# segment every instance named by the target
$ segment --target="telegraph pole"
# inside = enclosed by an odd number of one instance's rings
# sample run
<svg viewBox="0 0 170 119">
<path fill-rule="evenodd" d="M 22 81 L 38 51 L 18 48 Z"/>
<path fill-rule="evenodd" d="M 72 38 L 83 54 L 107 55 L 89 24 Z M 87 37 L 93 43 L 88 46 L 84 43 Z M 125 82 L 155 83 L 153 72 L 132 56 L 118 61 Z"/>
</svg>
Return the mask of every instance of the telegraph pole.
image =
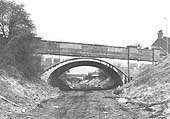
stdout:
<svg viewBox="0 0 170 119">
<path fill-rule="evenodd" d="M 130 78 L 130 61 L 129 63 L 130 57 L 130 48 L 129 47 L 131 46 L 127 46 L 128 54 L 127 58 L 128 62 L 127 66 L 128 68 L 128 78 Z"/>
</svg>

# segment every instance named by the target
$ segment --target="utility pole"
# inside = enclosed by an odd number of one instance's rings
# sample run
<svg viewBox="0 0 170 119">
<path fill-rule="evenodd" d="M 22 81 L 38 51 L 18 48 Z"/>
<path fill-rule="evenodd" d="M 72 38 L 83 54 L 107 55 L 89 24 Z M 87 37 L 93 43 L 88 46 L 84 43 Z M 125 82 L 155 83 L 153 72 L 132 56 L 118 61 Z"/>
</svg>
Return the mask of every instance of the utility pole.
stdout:
<svg viewBox="0 0 170 119">
<path fill-rule="evenodd" d="M 130 78 L 130 61 L 129 63 L 130 57 L 130 46 L 127 46 L 128 54 L 127 53 L 128 57 L 127 55 L 128 64 L 127 62 L 128 72 L 128 78 Z"/>
</svg>

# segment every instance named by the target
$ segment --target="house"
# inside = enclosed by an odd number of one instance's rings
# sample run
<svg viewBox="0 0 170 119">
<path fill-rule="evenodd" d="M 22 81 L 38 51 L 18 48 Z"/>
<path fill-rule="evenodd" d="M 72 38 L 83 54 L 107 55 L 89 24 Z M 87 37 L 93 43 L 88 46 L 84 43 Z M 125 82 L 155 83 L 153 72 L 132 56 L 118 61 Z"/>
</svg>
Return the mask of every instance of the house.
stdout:
<svg viewBox="0 0 170 119">
<path fill-rule="evenodd" d="M 160 55 L 163 56 L 167 55 L 167 52 L 169 55 L 170 51 L 170 38 L 168 37 L 163 36 L 163 32 L 161 29 L 158 33 L 158 37 L 156 41 L 151 45 L 152 49 L 160 49 L 161 52 Z"/>
</svg>

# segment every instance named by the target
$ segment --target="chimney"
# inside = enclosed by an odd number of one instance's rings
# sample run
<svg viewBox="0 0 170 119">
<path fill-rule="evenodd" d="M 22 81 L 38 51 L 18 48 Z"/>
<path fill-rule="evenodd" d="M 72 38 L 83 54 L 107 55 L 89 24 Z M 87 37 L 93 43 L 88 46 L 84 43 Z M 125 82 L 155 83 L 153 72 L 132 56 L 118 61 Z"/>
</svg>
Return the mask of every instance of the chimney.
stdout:
<svg viewBox="0 0 170 119">
<path fill-rule="evenodd" d="M 158 39 L 162 39 L 163 35 L 163 31 L 161 30 L 159 31 L 158 32 Z"/>
</svg>

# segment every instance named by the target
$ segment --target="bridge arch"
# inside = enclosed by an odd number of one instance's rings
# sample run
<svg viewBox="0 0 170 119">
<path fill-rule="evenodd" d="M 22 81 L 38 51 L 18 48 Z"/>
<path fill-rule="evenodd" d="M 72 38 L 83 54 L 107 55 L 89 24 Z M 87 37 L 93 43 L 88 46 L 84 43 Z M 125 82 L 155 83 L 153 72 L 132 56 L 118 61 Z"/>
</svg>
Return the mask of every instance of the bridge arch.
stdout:
<svg viewBox="0 0 170 119">
<path fill-rule="evenodd" d="M 103 70 L 103 71 L 108 73 L 111 77 L 113 81 L 114 79 L 115 84 L 111 87 L 109 88 L 114 88 L 118 86 L 121 86 L 126 83 L 129 82 L 129 78 L 127 77 L 125 73 L 124 73 L 119 69 L 113 65 L 105 61 L 99 59 L 91 58 L 75 58 L 67 60 L 58 63 L 49 68 L 45 71 L 44 72 L 42 76 L 45 75 L 46 79 L 51 86 L 55 87 L 59 87 L 70 88 L 66 85 L 64 85 L 60 79 L 57 79 L 61 74 L 70 69 L 75 67 L 84 66 L 91 66 L 96 67 Z"/>
</svg>

